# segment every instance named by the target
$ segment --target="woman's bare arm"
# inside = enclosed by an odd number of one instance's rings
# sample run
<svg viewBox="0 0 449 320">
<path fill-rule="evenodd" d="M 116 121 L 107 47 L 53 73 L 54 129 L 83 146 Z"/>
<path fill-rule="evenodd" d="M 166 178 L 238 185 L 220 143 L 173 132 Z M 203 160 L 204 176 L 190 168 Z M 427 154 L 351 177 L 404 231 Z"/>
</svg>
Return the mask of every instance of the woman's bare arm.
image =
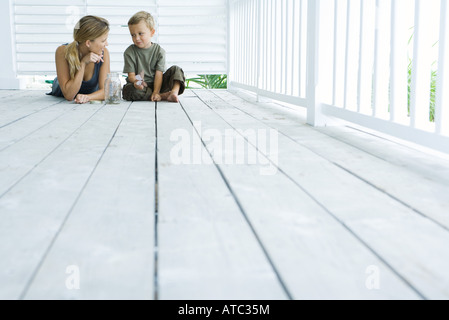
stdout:
<svg viewBox="0 0 449 320">
<path fill-rule="evenodd" d="M 95 63 L 100 62 L 101 56 L 91 52 L 82 59 L 80 68 L 75 74 L 74 80 L 70 78 L 70 72 L 69 65 L 65 57 L 66 46 L 60 46 L 56 51 L 55 57 L 57 74 L 59 85 L 64 96 L 68 101 L 72 101 L 80 90 L 84 76 L 86 66 L 90 63 Z"/>
<path fill-rule="evenodd" d="M 85 68 L 85 64 L 81 62 L 81 67 L 76 73 L 74 79 L 70 79 L 70 72 L 69 65 L 65 57 L 66 46 L 60 46 L 56 51 L 55 57 L 57 74 L 59 85 L 64 96 L 66 100 L 71 101 L 74 99 L 80 88 L 83 80 Z"/>
<path fill-rule="evenodd" d="M 100 69 L 99 80 L 99 90 L 91 94 L 86 95 L 82 95 L 80 94 L 77 96 L 75 101 L 78 102 L 79 98 L 83 98 L 80 96 L 84 96 L 88 97 L 86 102 L 92 100 L 104 100 L 105 98 L 104 84 L 107 77 L 108 73 L 110 73 L 110 56 L 109 52 L 107 48 L 104 49 L 103 58 L 103 63 Z"/>
</svg>

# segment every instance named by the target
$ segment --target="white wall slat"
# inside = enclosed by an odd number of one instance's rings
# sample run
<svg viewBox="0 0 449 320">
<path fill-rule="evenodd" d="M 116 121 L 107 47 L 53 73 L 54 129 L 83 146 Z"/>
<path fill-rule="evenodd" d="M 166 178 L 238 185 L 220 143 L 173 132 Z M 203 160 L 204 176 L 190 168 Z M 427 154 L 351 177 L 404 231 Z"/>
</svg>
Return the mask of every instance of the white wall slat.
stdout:
<svg viewBox="0 0 449 320">
<path fill-rule="evenodd" d="M 167 52 L 167 68 L 174 64 L 181 66 L 187 74 L 204 73 L 227 73 L 227 35 L 226 0 L 193 0 L 188 2 L 177 0 L 128 0 L 124 2 L 105 0 L 78 0 L 72 1 L 64 0 L 56 2 L 52 0 L 13 0 L 14 42 L 17 53 L 16 61 L 18 75 L 37 74 L 55 74 L 54 57 L 54 52 L 59 45 L 73 41 L 73 25 L 83 16 L 87 14 L 96 15 L 106 18 L 111 26 L 108 42 L 111 55 L 111 72 L 121 72 L 123 68 L 123 53 L 132 42 L 127 25 L 129 18 L 138 11 L 143 10 L 149 11 L 156 19 L 156 33 L 154 41 L 160 44 Z"/>
<path fill-rule="evenodd" d="M 70 10 L 75 8 L 79 10 L 79 12 L 83 12 L 85 7 L 84 5 L 78 5 L 76 6 L 72 4 L 71 6 L 66 5 L 44 6 L 28 5 L 30 6 L 23 6 L 15 5 L 14 12 L 16 16 L 28 15 L 35 16 L 38 18 L 43 15 L 62 15 L 66 18 Z"/>
<path fill-rule="evenodd" d="M 167 54 L 167 60 L 172 61 L 189 62 L 198 59 L 203 63 L 209 63 L 211 62 L 218 63 L 222 62 L 225 57 L 211 53 L 205 52 L 200 54 L 194 53 L 171 53 Z M 17 56 L 18 59 L 23 62 L 49 62 L 54 63 L 54 57 L 46 53 L 19 53 Z M 110 53 L 111 61 L 119 61 L 122 57 L 122 53 Z"/>
<path fill-rule="evenodd" d="M 129 18 L 137 12 L 143 10 L 150 12 L 155 12 L 157 6 L 147 4 L 144 6 L 137 6 L 117 7 L 95 6 L 87 6 L 87 14 L 92 15 L 97 15 L 103 17 L 117 16 L 124 21 L 123 23 L 125 26 Z"/>
<path fill-rule="evenodd" d="M 157 4 L 157 0 L 148 0 L 144 1 L 140 0 L 128 0 L 126 1 L 114 1 L 114 2 L 113 6 L 118 7 L 139 6 L 147 5 L 156 6 Z M 87 4 L 90 6 L 111 6 L 112 1 L 110 0 L 87 0 Z"/>
<path fill-rule="evenodd" d="M 85 5 L 85 0 L 58 0 L 56 4 L 63 6 L 70 6 Z M 16 0 L 14 1 L 15 5 L 32 6 L 36 5 L 38 1 L 34 0 Z M 40 0 L 38 5 L 45 6 L 53 6 L 55 5 L 55 1 L 53 0 Z M 131 1 L 126 1 L 129 2 Z"/>
<path fill-rule="evenodd" d="M 18 65 L 18 70 L 19 74 L 24 75 L 34 75 L 39 74 L 50 75 L 56 73 L 55 64 L 47 62 L 38 63 L 32 62 L 19 62 Z M 217 63 L 195 62 L 181 62 L 179 64 L 186 73 L 189 70 L 195 70 L 196 73 L 201 74 L 209 74 L 216 73 L 216 70 L 226 70 L 226 63 Z M 123 68 L 123 64 L 115 62 L 111 62 L 111 70 L 120 70 Z M 178 61 L 173 61 L 167 60 L 167 65 L 173 65 L 178 64 Z"/>
</svg>

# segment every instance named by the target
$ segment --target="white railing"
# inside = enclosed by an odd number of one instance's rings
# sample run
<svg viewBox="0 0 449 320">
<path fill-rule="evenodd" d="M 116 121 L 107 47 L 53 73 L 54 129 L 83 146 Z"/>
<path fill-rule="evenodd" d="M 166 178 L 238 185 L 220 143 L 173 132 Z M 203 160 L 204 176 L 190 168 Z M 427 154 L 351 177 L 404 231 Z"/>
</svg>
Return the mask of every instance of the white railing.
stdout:
<svg viewBox="0 0 449 320">
<path fill-rule="evenodd" d="M 306 90 L 306 59 L 307 37 L 307 1 L 251 0 L 234 1 L 230 0 L 231 19 L 230 68 L 231 85 L 251 90 L 260 94 L 297 104 L 305 104 Z"/>
<path fill-rule="evenodd" d="M 229 82 L 231 87 L 242 88 L 272 98 L 308 108 L 308 123 L 315 125 L 324 125 L 327 116 L 337 117 L 445 152 L 449 152 L 449 64 L 447 60 L 449 39 L 448 8 L 447 0 L 238 0 L 230 0 L 230 59 Z"/>
</svg>

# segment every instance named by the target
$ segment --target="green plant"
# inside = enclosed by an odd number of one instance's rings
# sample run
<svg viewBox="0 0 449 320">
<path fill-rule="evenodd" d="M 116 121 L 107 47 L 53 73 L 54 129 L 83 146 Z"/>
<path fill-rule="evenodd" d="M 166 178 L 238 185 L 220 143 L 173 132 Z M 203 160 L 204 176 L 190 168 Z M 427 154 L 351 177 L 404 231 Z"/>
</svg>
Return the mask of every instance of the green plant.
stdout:
<svg viewBox="0 0 449 320">
<path fill-rule="evenodd" d="M 430 122 L 435 122 L 435 110 L 436 90 L 437 74 L 437 70 L 432 69 L 431 73 L 430 94 L 429 116 L 429 118 Z M 411 92 L 412 70 L 412 61 L 410 58 L 408 68 L 408 113 L 410 116 L 410 106 L 411 102 L 410 97 Z"/>
<path fill-rule="evenodd" d="M 186 86 L 189 90 L 190 89 L 194 88 L 190 86 L 191 82 L 196 84 L 200 86 L 205 89 L 226 89 L 227 87 L 227 75 L 223 74 L 221 75 L 198 75 L 198 77 L 186 79 Z"/>
<path fill-rule="evenodd" d="M 435 100 L 437 76 L 437 71 L 435 67 L 437 63 L 435 60 L 432 64 L 430 89 L 430 97 L 429 114 L 429 118 L 430 122 L 435 122 Z M 410 104 L 411 100 L 410 99 L 411 89 L 412 71 L 413 61 L 409 57 L 408 74 L 408 113 L 410 116 Z M 414 26 L 409 29 L 413 31 L 409 39 L 408 44 L 409 45 L 411 44 L 414 38 L 415 33 L 414 32 Z M 439 43 L 437 40 L 432 46 L 432 48 L 436 47 Z"/>
</svg>

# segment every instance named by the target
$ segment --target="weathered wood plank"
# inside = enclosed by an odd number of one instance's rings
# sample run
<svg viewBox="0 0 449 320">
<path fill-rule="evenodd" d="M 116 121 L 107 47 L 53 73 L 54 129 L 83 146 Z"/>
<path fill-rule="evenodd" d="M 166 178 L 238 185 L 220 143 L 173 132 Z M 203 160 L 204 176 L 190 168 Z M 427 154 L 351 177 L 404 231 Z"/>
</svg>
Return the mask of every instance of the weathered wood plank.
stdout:
<svg viewBox="0 0 449 320">
<path fill-rule="evenodd" d="M 80 106 L 69 102 L 63 102 L 44 110 L 37 112 L 26 117 L 7 126 L 0 128 L 0 152 L 21 140 L 31 135 L 57 119 L 67 112 Z"/>
<path fill-rule="evenodd" d="M 0 89 L 0 98 L 2 99 L 7 97 L 11 97 L 15 95 L 22 94 L 25 92 L 21 90 L 8 90 Z"/>
<path fill-rule="evenodd" d="M 155 158 L 155 124 L 154 103 L 133 103 L 122 122 L 118 130 L 84 189 L 63 228 L 42 265 L 25 298 L 36 299 L 152 299 L 154 295 L 153 289 L 154 275 L 154 210 Z M 70 290 L 64 285 L 69 275 L 63 271 L 70 265 L 75 265 L 79 268 L 80 290 Z M 108 106 L 103 115 L 112 110 Z M 111 108 L 124 108 L 125 106 Z"/>
<path fill-rule="evenodd" d="M 446 248 L 449 244 L 449 233 L 438 224 L 420 215 L 408 207 L 375 188 L 371 185 L 349 173 L 345 170 L 286 136 L 279 135 L 279 164 L 280 168 L 346 226 L 381 258 L 387 263 L 424 298 L 439 299 L 448 299 L 449 277 L 446 270 L 449 270 L 449 252 Z M 224 116 L 228 122 L 237 125 L 248 117 L 255 119 L 248 114 L 237 109 L 231 114 L 222 113 L 222 109 L 226 107 L 226 102 L 208 92 L 208 99 L 215 102 L 210 104 L 219 114 Z M 220 105 L 221 109 L 213 106 Z"/>
<path fill-rule="evenodd" d="M 158 103 L 157 111 L 158 147 L 158 292 L 160 299 L 283 299 L 286 297 L 268 261 L 216 167 L 212 165 L 186 164 L 175 165 L 178 154 L 175 148 L 181 143 L 178 133 L 186 139 L 187 148 L 201 152 L 205 151 L 189 120 L 179 104 L 167 103 Z"/>
<path fill-rule="evenodd" d="M 0 298 L 5 299 L 16 299 L 24 295 L 29 284 L 55 238 L 93 171 L 118 125 L 126 111 L 128 103 L 119 107 L 103 108 L 97 113 L 98 107 L 88 106 L 74 110 L 68 118 L 61 118 L 54 122 L 54 130 L 43 135 L 41 130 L 38 140 L 30 140 L 26 139 L 3 152 L 0 157 L 9 152 L 17 145 L 21 145 L 31 153 L 22 154 L 19 149 L 7 159 L 2 158 L 2 165 L 6 159 L 19 172 L 23 164 L 28 170 L 28 165 L 33 165 L 33 162 L 20 162 L 20 157 L 28 157 L 34 160 L 34 169 L 9 191 L 0 198 L 0 209 L 2 220 L 0 227 L 0 240 L 3 244 L 0 248 Z M 40 157 L 33 157 L 33 148 L 36 152 L 46 145 L 52 145 L 53 150 L 44 159 Z M 68 135 L 67 139 L 57 147 L 53 146 L 50 140 L 53 133 L 57 137 Z M 78 122 L 85 121 L 83 126 L 78 125 L 71 127 L 72 122 Z M 1 169 L 0 173 L 5 176 L 4 170 L 9 172 L 9 167 Z M 79 238 L 83 238 L 83 230 L 79 230 Z M 57 271 L 65 275 L 66 268 Z M 79 250 L 90 250 L 88 248 L 79 247 Z M 66 131 L 70 126 L 73 134 Z M 59 284 L 65 287 L 65 282 Z M 58 131 L 65 133 L 58 135 Z M 28 145 L 22 144 L 26 140 Z M 78 264 L 76 260 L 71 264 Z M 45 142 L 40 144 L 39 139 Z"/>
<path fill-rule="evenodd" d="M 52 104 L 60 103 L 66 101 L 65 99 L 57 97 L 44 95 L 46 94 L 41 91 L 19 91 L 19 93 L 12 95 L 6 97 L 0 98 L 0 111 L 2 116 L 0 119 L 0 126 L 4 126 L 4 125 L 21 117 L 25 116 L 31 112 L 35 112 Z"/>
<path fill-rule="evenodd" d="M 7 149 L 0 152 L 0 197 L 25 176 L 37 165 L 68 139 L 92 117 L 99 110 L 104 107 L 95 105 L 86 105 L 81 108 L 77 108 L 70 112 L 65 114 L 56 121 L 51 123 L 34 134 L 13 145 Z"/>
<path fill-rule="evenodd" d="M 311 128 L 302 124 L 292 121 L 291 112 L 277 108 L 273 104 L 267 105 L 260 104 L 256 105 L 243 101 L 236 101 L 237 107 L 270 127 L 275 128 L 283 134 L 319 155 L 366 181 L 395 198 L 410 206 L 415 210 L 442 225 L 449 230 L 449 196 L 449 161 L 411 149 L 405 146 L 345 127 Z M 217 91 L 217 95 L 227 100 L 230 93 Z"/>
<path fill-rule="evenodd" d="M 355 237 L 337 220 L 333 217 L 287 176 L 283 172 L 267 171 L 268 160 L 259 151 L 257 164 L 224 163 L 220 166 L 269 253 L 295 299 L 414 299 L 419 298 L 411 289 L 362 243 Z M 262 139 L 264 134 L 269 142 L 271 134 L 263 124 L 246 116 L 229 124 L 223 119 L 236 113 L 234 107 L 222 105 L 215 111 L 216 103 L 211 101 L 212 110 L 197 99 L 181 99 L 182 104 L 189 114 L 200 126 L 206 140 L 212 130 L 221 132 L 224 136 L 227 130 L 256 131 L 258 139 Z M 365 273 L 372 266 L 377 266 L 382 278 L 382 289 L 372 291 L 366 284 L 369 276 Z M 277 154 L 276 145 L 270 145 L 265 148 L 259 143 L 259 148 L 273 154 Z M 245 153 L 251 154 L 253 147 L 247 142 Z M 225 152 L 232 153 L 240 150 L 226 148 Z M 206 96 L 207 92 L 197 91 L 199 96 Z M 220 163 L 224 160 L 217 158 Z M 282 164 L 283 158 L 278 161 Z M 215 149 L 211 146 L 211 152 Z"/>
<path fill-rule="evenodd" d="M 28 117 L 47 109 L 52 107 L 56 107 L 65 101 L 64 100 L 50 101 L 46 100 L 44 97 L 35 101 L 29 103 L 29 108 L 26 110 L 23 108 L 17 111 L 13 111 L 8 113 L 3 112 L 3 116 L 1 121 L 0 128 L 6 127 L 24 119 L 28 118 Z"/>
<path fill-rule="evenodd" d="M 369 130 L 363 131 L 346 126 L 335 128 L 331 127 L 327 128 L 317 128 L 316 130 L 354 148 L 362 151 L 386 162 L 415 173 L 423 177 L 445 184 L 449 184 L 449 155 L 445 155 L 437 152 L 422 152 L 408 145 L 407 141 L 403 144 L 390 137 L 391 139 L 379 136 L 374 133 L 370 133 Z"/>
</svg>

